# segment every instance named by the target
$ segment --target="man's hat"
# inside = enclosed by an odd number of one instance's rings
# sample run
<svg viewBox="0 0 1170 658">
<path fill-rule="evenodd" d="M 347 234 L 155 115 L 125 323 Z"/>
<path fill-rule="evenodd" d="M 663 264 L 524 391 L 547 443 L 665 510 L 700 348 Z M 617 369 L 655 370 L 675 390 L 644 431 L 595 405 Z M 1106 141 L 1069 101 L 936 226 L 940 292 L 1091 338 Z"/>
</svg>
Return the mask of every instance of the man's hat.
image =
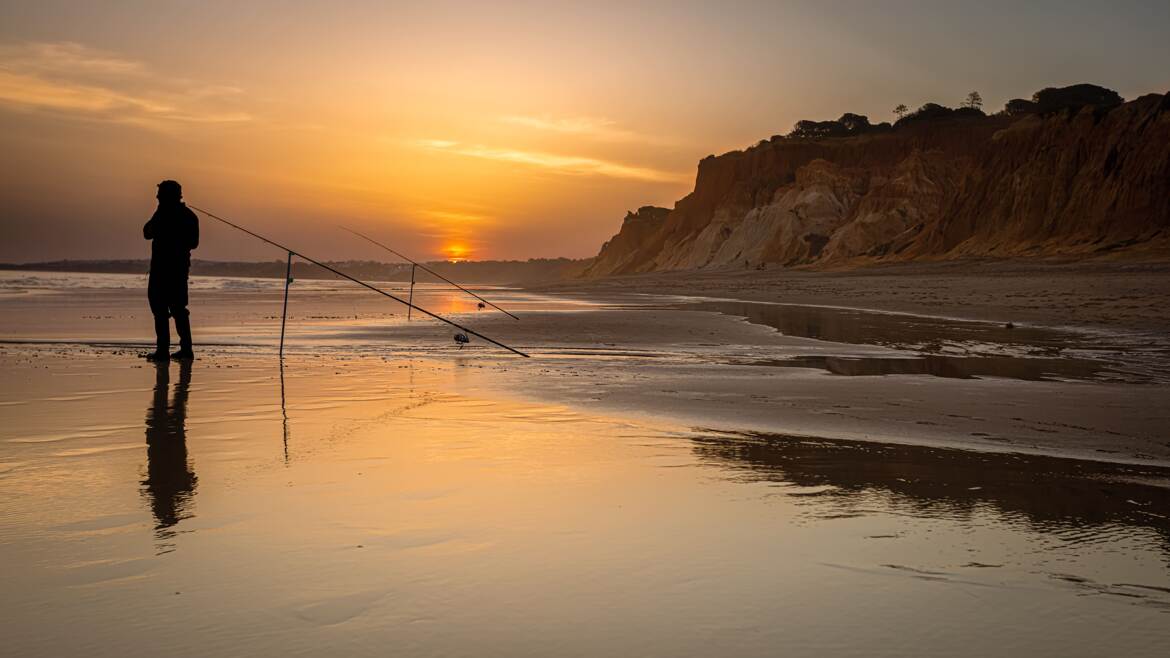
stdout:
<svg viewBox="0 0 1170 658">
<path fill-rule="evenodd" d="M 181 186 L 177 181 L 168 179 L 159 183 L 158 186 L 160 192 L 165 192 L 177 197 L 181 197 Z"/>
</svg>

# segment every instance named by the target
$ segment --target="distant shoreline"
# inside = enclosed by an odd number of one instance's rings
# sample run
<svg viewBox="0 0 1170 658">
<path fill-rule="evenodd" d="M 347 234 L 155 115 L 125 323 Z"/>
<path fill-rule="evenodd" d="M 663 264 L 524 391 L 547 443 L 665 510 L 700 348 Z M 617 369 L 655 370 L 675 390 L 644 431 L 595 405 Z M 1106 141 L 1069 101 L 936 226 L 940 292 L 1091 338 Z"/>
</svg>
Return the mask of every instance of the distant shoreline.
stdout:
<svg viewBox="0 0 1170 658">
<path fill-rule="evenodd" d="M 423 263 L 428 267 L 459 282 L 505 284 L 530 284 L 562 280 L 579 272 L 585 260 L 560 259 L 530 259 L 526 261 L 434 261 Z M 20 263 L 0 263 L 0 270 L 113 274 L 146 274 L 149 270 L 149 259 L 112 259 L 108 260 L 67 260 Z M 215 261 L 192 259 L 191 275 L 266 278 L 283 278 L 287 264 L 284 260 L 262 261 Z M 388 263 L 377 261 L 326 261 L 330 265 L 362 279 L 389 281 L 410 281 L 412 266 L 408 263 Z M 293 277 L 303 279 L 338 279 L 335 275 L 311 263 L 293 260 Z M 420 269 L 416 274 L 416 280 L 425 282 L 437 280 Z"/>
</svg>

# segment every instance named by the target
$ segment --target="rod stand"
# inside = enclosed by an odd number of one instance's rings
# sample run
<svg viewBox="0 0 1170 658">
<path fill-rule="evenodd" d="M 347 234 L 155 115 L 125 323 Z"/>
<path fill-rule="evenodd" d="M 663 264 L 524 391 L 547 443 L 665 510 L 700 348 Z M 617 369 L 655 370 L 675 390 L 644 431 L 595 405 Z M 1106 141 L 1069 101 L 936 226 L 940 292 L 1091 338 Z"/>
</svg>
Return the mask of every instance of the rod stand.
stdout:
<svg viewBox="0 0 1170 658">
<path fill-rule="evenodd" d="M 411 275 L 411 279 L 410 290 L 408 300 L 408 321 L 410 320 L 411 316 L 413 297 L 413 292 L 415 284 L 415 277 L 417 265 L 412 263 Z"/>
<path fill-rule="evenodd" d="M 282 314 L 282 318 L 279 353 L 279 357 L 282 362 L 285 333 L 289 287 L 293 281 L 291 274 L 291 265 L 293 253 L 289 250 L 287 259 Z"/>
</svg>

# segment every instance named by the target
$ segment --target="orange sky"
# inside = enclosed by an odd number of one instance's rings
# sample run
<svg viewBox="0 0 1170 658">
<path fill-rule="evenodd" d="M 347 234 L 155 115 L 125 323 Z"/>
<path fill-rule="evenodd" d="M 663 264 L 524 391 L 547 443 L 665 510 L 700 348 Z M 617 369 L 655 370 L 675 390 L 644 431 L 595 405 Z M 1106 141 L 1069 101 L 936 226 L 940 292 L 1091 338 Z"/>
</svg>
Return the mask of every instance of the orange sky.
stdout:
<svg viewBox="0 0 1170 658">
<path fill-rule="evenodd" d="M 893 104 L 958 103 L 970 89 L 980 89 L 990 108 L 1046 85 L 1090 81 L 1112 86 L 1128 97 L 1170 86 L 1165 70 L 1133 62 L 1170 61 L 1164 34 L 1169 12 L 1158 2 L 1108 10 L 1068 3 L 1033 8 L 996 23 L 1011 6 L 953 9 L 923 3 L 912 15 L 845 3 L 591 3 L 417 3 L 209 2 L 176 6 L 154 2 L 6 2 L 0 10 L 0 191 L 1 261 L 144 256 L 149 252 L 138 231 L 153 208 L 153 185 L 163 177 L 181 180 L 188 199 L 323 258 L 391 258 L 336 228 L 348 224 L 419 258 L 514 258 L 592 255 L 617 228 L 625 211 L 645 204 L 670 205 L 690 189 L 698 159 L 787 131 L 797 118 L 831 118 L 851 110 L 885 121 Z M 271 249 L 205 222 L 205 240 L 196 257 L 234 259 L 279 258 Z M 1075 45 L 1080 32 L 1112 43 L 1108 54 Z M 1057 7 L 1065 23 L 1051 23 Z"/>
</svg>

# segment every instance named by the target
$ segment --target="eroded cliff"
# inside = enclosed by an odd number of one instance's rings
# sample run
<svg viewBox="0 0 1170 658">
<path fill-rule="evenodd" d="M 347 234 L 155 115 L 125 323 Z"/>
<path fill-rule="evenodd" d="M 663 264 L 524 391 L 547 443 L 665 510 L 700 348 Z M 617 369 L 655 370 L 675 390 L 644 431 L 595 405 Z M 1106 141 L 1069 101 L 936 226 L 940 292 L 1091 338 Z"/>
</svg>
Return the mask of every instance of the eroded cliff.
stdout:
<svg viewBox="0 0 1170 658">
<path fill-rule="evenodd" d="M 1010 101 L 1007 111 L 992 116 L 931 106 L 891 127 L 885 124 L 846 137 L 775 137 L 748 149 L 701 160 L 694 190 L 669 210 L 647 207 L 628 215 L 619 233 L 604 246 L 585 274 L 591 276 L 674 269 L 813 265 L 974 256 L 1077 255 L 1136 252 L 1170 245 L 1170 95 L 1148 95 L 1127 103 L 1051 105 L 1062 90 L 1042 90 L 1030 101 Z"/>
</svg>

